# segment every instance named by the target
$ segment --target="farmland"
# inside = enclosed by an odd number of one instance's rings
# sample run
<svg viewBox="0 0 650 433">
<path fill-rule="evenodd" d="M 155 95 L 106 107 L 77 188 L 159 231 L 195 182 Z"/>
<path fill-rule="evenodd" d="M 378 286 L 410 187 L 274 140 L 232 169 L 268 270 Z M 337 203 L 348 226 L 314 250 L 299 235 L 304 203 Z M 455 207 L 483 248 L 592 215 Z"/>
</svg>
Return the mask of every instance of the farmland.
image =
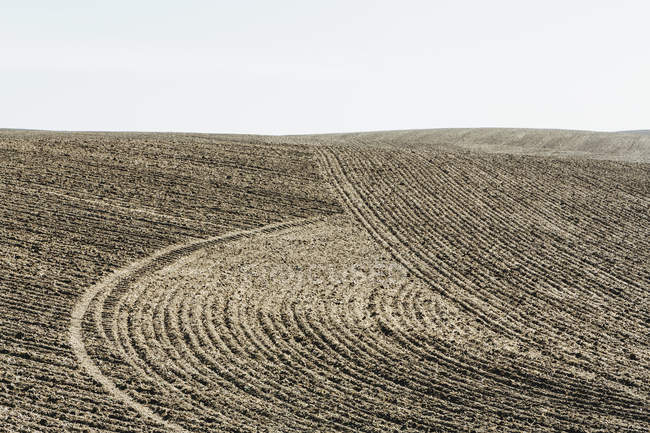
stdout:
<svg viewBox="0 0 650 433">
<path fill-rule="evenodd" d="M 650 428 L 650 137 L 638 134 L 496 129 L 492 130 L 442 130 L 276 137 L 233 135 L 0 131 L 0 431 L 637 431 Z"/>
</svg>

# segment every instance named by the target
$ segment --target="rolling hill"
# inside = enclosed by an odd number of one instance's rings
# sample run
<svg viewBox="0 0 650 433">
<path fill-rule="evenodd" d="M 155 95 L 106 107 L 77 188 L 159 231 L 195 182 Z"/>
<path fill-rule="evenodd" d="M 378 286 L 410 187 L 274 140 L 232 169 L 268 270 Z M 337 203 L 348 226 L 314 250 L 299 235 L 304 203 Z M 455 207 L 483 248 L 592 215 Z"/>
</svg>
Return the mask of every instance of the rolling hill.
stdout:
<svg viewBox="0 0 650 433">
<path fill-rule="evenodd" d="M 650 137 L 641 134 L 509 129 L 451 129 L 284 136 L 128 133 L 76 133 L 0 130 L 1 167 L 0 252 L 0 431 L 575 431 L 649 431 L 650 417 Z"/>
</svg>

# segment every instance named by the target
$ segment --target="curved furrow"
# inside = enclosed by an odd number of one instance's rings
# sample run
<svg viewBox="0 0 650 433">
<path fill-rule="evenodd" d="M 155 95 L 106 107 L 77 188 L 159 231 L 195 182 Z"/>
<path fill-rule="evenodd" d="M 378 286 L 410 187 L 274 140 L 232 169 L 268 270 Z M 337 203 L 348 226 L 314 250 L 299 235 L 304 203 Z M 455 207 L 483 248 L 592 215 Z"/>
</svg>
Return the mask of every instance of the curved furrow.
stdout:
<svg viewBox="0 0 650 433">
<path fill-rule="evenodd" d="M 531 322 L 534 323 L 536 322 Z"/>
<path fill-rule="evenodd" d="M 452 214 L 451 208 L 461 209 L 462 213 L 462 207 L 450 205 L 448 200 L 442 200 L 438 203 L 427 203 L 426 196 L 425 199 L 421 201 L 424 205 L 421 207 L 410 209 L 410 210 L 421 213 L 425 210 L 441 206 L 445 207 L 445 211 L 442 215 L 448 215 Z M 414 224 L 412 231 L 409 232 L 409 235 L 413 235 L 421 227 L 426 227 L 426 223 L 431 220 L 426 213 L 423 213 L 419 219 L 418 217 L 418 224 Z M 480 213 L 483 219 L 493 222 L 494 218 L 490 215 L 490 211 L 482 208 Z M 403 203 L 407 203 L 407 199 L 411 201 L 415 199 L 420 202 L 417 196 L 420 188 L 414 188 L 410 190 L 414 196 L 402 200 Z M 477 231 L 474 238 L 471 240 L 475 243 L 484 237 L 482 231 Z M 505 220 L 501 222 L 501 227 L 507 227 L 509 223 Z M 373 172 L 372 168 L 364 167 L 363 172 Z M 493 238 L 493 242 L 499 243 L 501 238 Z M 429 233 L 428 239 L 434 239 L 436 238 Z M 410 171 L 405 171 L 403 175 L 409 176 Z M 409 206 L 401 206 L 402 209 L 409 209 Z M 473 224 L 480 224 L 480 220 L 476 220 Z M 556 303 L 552 306 L 557 308 L 560 304 Z M 426 255 L 427 250 L 420 250 Z M 448 222 L 453 225 L 454 221 L 452 220 Z M 415 246 L 411 248 L 417 248 L 417 244 Z M 456 230 L 457 234 L 459 231 L 457 228 Z M 439 233 L 443 236 L 444 236 L 444 233 Z M 456 176 L 456 178 L 460 178 L 460 176 Z M 497 209 L 501 209 L 500 205 Z M 547 272 L 550 270 L 544 270 Z M 539 274 L 543 275 L 543 272 Z"/>
<path fill-rule="evenodd" d="M 348 191 L 339 186 L 338 190 L 350 207 L 352 212 L 356 214 L 360 221 L 376 239 L 378 239 L 381 244 L 385 245 L 394 256 L 397 255 L 398 261 L 401 255 L 401 254 L 395 251 L 391 245 L 395 241 L 392 241 L 388 238 L 379 234 L 367 221 L 364 217 L 364 213 L 368 212 L 368 210 L 364 210 L 360 205 L 362 200 L 369 204 L 371 210 L 372 206 L 381 207 L 379 204 L 370 199 L 371 195 L 364 195 L 362 194 L 355 199 L 353 195 L 348 195 Z M 576 380 L 572 375 L 563 375 L 560 381 L 565 384 L 563 387 L 553 389 L 553 384 L 549 389 L 549 383 L 541 382 L 537 381 L 541 389 L 548 389 L 552 394 L 556 394 L 561 399 L 563 395 L 566 395 L 566 384 L 572 383 L 578 387 L 577 393 L 572 393 L 569 398 L 574 404 L 583 396 L 590 396 L 581 406 L 586 409 L 591 405 L 593 405 L 593 399 L 598 399 L 600 394 L 602 393 L 602 386 L 593 387 L 589 385 L 585 388 L 586 384 L 581 381 Z M 615 412 L 621 412 L 634 419 L 642 419 L 644 405 L 643 400 L 639 400 L 636 398 L 628 398 L 627 393 L 616 396 L 611 394 L 607 395 L 606 401 L 611 402 L 619 401 L 621 405 L 620 407 L 612 409 Z M 537 325 L 533 328 L 538 328 L 546 329 L 544 337 L 553 336 L 557 333 L 557 327 L 561 326 L 566 327 L 567 323 L 566 320 L 573 321 L 580 324 L 577 318 L 571 315 L 571 313 L 576 314 L 574 309 L 569 309 L 565 310 L 570 314 L 567 316 L 558 316 L 557 320 L 551 318 L 551 324 L 549 327 L 549 322 L 546 317 L 545 320 L 528 320 L 525 325 L 529 326 L 530 324 Z M 387 228 L 392 234 L 397 241 L 394 245 L 406 244 L 406 239 L 400 237 L 400 233 L 390 229 L 391 225 L 395 226 L 398 220 L 399 219 L 392 220 L 392 223 L 383 219 L 383 216 L 369 212 L 367 215 L 371 215 L 371 218 L 375 217 L 379 223 Z M 526 380 L 529 375 L 528 371 L 530 368 L 537 369 L 542 369 L 545 367 L 542 363 L 535 366 L 535 362 L 519 364 L 518 368 L 523 368 L 521 378 Z M 339 168 L 331 168 L 332 160 L 325 152 L 322 159 L 327 163 L 325 164 L 330 164 L 330 172 L 335 178 L 337 169 L 339 175 L 344 175 L 344 173 L 339 166 Z M 585 339 L 586 335 L 592 335 L 592 339 L 596 340 L 598 333 L 595 329 L 591 334 L 584 334 L 584 328 L 582 328 L 582 335 L 576 336 L 575 341 L 581 342 Z M 587 306 L 580 314 L 581 319 L 584 320 L 584 314 L 593 315 L 599 311 Z M 356 169 L 363 173 L 372 172 L 376 172 L 376 168 L 363 167 Z M 520 317 L 509 325 L 519 327 L 525 318 L 520 316 Z M 637 338 L 639 343 L 647 342 L 647 339 L 643 339 L 638 333 L 632 333 L 633 338 Z M 406 351 L 412 350 L 412 347 L 408 345 L 413 343 L 413 341 L 403 341 Z M 467 309 L 471 315 L 477 316 L 480 318 L 483 314 L 475 314 L 477 311 L 473 311 L 471 305 Z M 402 215 L 401 220 L 404 221 L 408 221 L 413 218 L 407 213 Z M 563 251 L 566 253 L 564 257 L 570 262 L 574 257 L 567 251 Z M 427 214 L 423 214 L 419 222 L 425 224 L 428 217 Z M 426 342 L 426 338 L 422 338 L 422 335 L 418 335 L 415 341 Z M 381 188 L 377 188 L 377 183 L 373 183 L 373 192 L 381 191 Z M 631 386 L 638 387 L 639 385 L 644 386 L 640 383 L 636 383 L 633 385 L 627 381 L 625 386 Z M 539 308 L 539 303 L 535 302 L 528 305 L 532 308 Z M 515 341 L 521 340 L 521 337 L 516 334 L 511 335 Z M 612 336 L 610 341 L 615 341 L 618 337 L 620 340 L 620 334 Z M 597 371 L 599 366 L 598 364 L 591 367 L 592 371 Z M 620 379 L 610 376 L 610 379 L 617 383 Z M 543 268 L 537 275 L 541 275 L 545 271 L 549 270 Z M 552 303 L 551 306 L 553 307 L 562 306 L 557 303 Z M 357 182 L 356 187 L 363 189 L 363 185 L 357 185 L 362 182 Z M 434 203 L 430 203 L 426 209 L 431 209 Z M 428 350 L 432 349 L 431 345 L 423 346 Z M 418 269 L 413 273 L 417 276 L 421 276 L 418 271 Z M 403 326 L 408 326 L 410 325 L 405 324 L 397 326 L 398 330 Z M 586 367 L 583 361 L 582 364 L 575 364 L 578 365 L 582 365 L 582 369 Z M 387 317 L 393 317 L 392 314 L 387 313 Z M 384 182 L 385 186 L 388 184 L 387 178 Z M 405 265 L 411 269 L 409 265 L 407 260 Z M 536 275 L 531 273 L 528 277 L 533 277 Z M 414 248 L 418 248 L 418 245 L 416 241 Z M 404 335 L 411 335 L 408 333 L 402 333 L 402 337 Z M 480 367 L 481 361 L 479 360 L 473 360 L 478 362 Z M 416 197 L 410 197 L 411 200 L 419 198 Z M 499 242 L 499 238 L 495 238 L 495 242 Z M 481 304 L 478 304 L 478 309 L 482 308 Z M 497 327 L 496 331 L 504 331 Z M 457 292 L 456 295 L 455 301 L 458 301 Z M 434 283 L 434 287 L 438 288 L 439 286 Z M 429 262 L 430 265 L 434 266 L 433 262 Z M 587 298 L 583 298 L 582 301 L 587 301 Z M 445 293 L 444 288 L 440 292 Z M 552 380 L 557 382 L 558 378 Z M 421 201 L 426 202 L 426 198 Z M 484 235 L 483 239 L 488 239 Z M 637 281 L 636 286 L 640 286 Z M 422 332 L 426 335 L 426 330 Z M 503 337 L 504 332 L 500 332 Z M 423 251 L 426 255 L 426 250 L 422 250 Z M 335 154 L 332 158 L 336 158 Z M 366 162 L 370 159 L 366 158 Z M 402 203 L 406 203 L 405 199 Z M 476 261 L 476 257 L 472 258 Z M 626 283 L 629 281 L 624 281 L 622 282 Z M 539 329 L 535 330 L 539 333 Z M 591 368 L 587 367 L 587 371 Z M 643 371 L 639 374 L 643 375 Z M 534 292 L 529 293 L 534 295 Z M 629 407 L 629 412 L 626 408 Z M 413 233 L 411 230 L 409 234 Z M 516 373 L 514 377 L 518 376 Z M 426 270 L 424 275 L 426 276 Z M 587 291 L 586 293 L 591 293 Z M 510 379 L 505 379 L 509 381 Z M 560 360 L 561 358 L 556 359 Z"/>
<path fill-rule="evenodd" d="M 274 205 L 287 211 L 276 219 L 335 209 L 326 198 L 338 196 L 348 214 L 270 225 L 170 247 L 118 271 L 87 290 L 74 311 L 69 333 L 73 351 L 85 369 L 105 390 L 161 430 L 188 431 L 535 431 L 647 431 L 650 388 L 647 383 L 650 270 L 642 263 L 650 244 L 649 198 L 642 166 L 624 174 L 624 163 L 572 161 L 466 152 L 448 147 L 369 145 L 365 136 L 352 134 L 344 140 L 323 138 L 308 151 L 317 154 L 333 193 L 302 194 L 297 184 L 304 176 L 287 177 L 291 190 L 286 194 L 251 184 L 223 195 L 228 204 L 249 194 L 264 205 L 241 203 L 236 220 L 243 226 L 259 225 L 259 217 L 273 220 Z M 300 151 L 301 138 L 278 137 L 281 146 Z M 243 170 L 255 180 L 265 169 L 260 162 Z M 238 166 L 243 153 L 213 172 Z M 299 207 L 291 209 L 293 193 L 306 196 Z M 33 342 L 44 351 L 54 342 Z M 172 230 L 181 230 L 185 220 L 177 219 Z M 11 305 L 21 309 L 21 299 L 11 297 Z"/>
<path fill-rule="evenodd" d="M 124 307 L 129 296 L 131 301 L 137 300 L 138 296 L 128 292 L 129 286 L 146 274 L 170 264 L 179 258 L 205 247 L 254 235 L 309 224 L 313 220 L 303 220 L 298 222 L 282 223 L 242 232 L 237 232 L 204 240 L 196 240 L 186 244 L 168 247 L 147 258 L 134 263 L 112 274 L 97 285 L 90 288 L 77 304 L 73 313 L 70 329 L 70 341 L 74 351 L 82 366 L 112 395 L 132 407 L 143 416 L 173 431 L 185 431 L 181 425 L 167 420 L 133 398 L 139 394 L 126 391 L 111 379 L 112 371 L 102 371 L 89 355 L 82 338 L 82 324 L 92 302 L 95 309 L 93 316 L 95 323 L 94 330 L 103 345 L 107 345 L 108 351 L 128 364 L 137 377 L 150 378 L 176 395 L 177 399 L 189 401 L 183 393 L 191 390 L 186 387 L 178 388 L 173 381 L 169 381 L 154 371 L 153 365 L 143 360 L 130 342 L 132 328 L 131 309 Z M 174 408 L 167 408 L 166 416 L 178 409 L 178 405 Z M 187 425 L 192 428 L 199 426 L 191 420 Z M 116 299 L 115 292 L 123 291 L 123 296 Z M 185 417 L 180 417 L 186 423 L 190 420 Z M 188 405 L 187 410 L 193 410 Z"/>
</svg>

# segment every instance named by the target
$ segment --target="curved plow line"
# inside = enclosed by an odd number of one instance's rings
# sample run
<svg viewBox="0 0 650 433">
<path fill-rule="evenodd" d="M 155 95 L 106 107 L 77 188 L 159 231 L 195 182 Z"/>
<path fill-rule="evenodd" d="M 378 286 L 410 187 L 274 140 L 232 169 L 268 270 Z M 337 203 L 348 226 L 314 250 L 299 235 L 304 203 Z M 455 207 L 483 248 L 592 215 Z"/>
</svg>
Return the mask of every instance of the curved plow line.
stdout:
<svg viewBox="0 0 650 433">
<path fill-rule="evenodd" d="M 95 380 L 102 385 L 109 394 L 132 408 L 142 416 L 162 425 L 170 431 L 186 433 L 185 429 L 175 423 L 165 420 L 150 409 L 136 401 L 124 391 L 120 390 L 112 380 L 102 372 L 88 354 L 83 340 L 82 321 L 92 301 L 97 295 L 109 293 L 122 280 L 147 267 L 153 271 L 157 270 L 156 263 L 166 265 L 198 250 L 220 243 L 250 237 L 259 234 L 272 232 L 307 225 L 320 220 L 320 217 L 273 224 L 253 229 L 230 232 L 226 234 L 205 239 L 196 239 L 187 243 L 172 245 L 164 248 L 147 257 L 132 263 L 114 272 L 87 289 L 83 295 L 78 299 L 71 313 L 71 318 L 69 328 L 69 342 L 81 367 Z"/>
</svg>

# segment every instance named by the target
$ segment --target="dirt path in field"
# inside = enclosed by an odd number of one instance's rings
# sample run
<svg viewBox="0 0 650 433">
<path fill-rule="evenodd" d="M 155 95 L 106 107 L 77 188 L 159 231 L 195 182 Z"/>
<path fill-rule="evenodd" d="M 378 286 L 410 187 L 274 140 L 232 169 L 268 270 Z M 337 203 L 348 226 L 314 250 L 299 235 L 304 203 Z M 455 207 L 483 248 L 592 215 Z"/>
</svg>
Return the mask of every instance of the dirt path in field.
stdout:
<svg viewBox="0 0 650 433">
<path fill-rule="evenodd" d="M 229 232 L 223 235 L 192 241 L 163 248 L 150 256 L 132 263 L 116 271 L 89 288 L 77 301 L 72 311 L 69 329 L 69 342 L 81 367 L 95 380 L 100 383 L 109 394 L 131 407 L 144 417 L 149 419 L 163 426 L 170 431 L 179 432 L 187 432 L 184 428 L 174 423 L 167 421 L 147 407 L 137 402 L 124 391 L 119 389 L 113 381 L 103 373 L 87 352 L 83 339 L 82 321 L 93 299 L 99 295 L 108 293 L 122 281 L 130 277 L 137 276 L 141 277 L 148 273 L 169 265 L 183 257 L 202 249 L 216 244 L 249 237 L 260 234 L 304 226 L 319 220 L 321 218 L 308 218 L 294 221 L 272 224 L 254 229 Z"/>
</svg>

